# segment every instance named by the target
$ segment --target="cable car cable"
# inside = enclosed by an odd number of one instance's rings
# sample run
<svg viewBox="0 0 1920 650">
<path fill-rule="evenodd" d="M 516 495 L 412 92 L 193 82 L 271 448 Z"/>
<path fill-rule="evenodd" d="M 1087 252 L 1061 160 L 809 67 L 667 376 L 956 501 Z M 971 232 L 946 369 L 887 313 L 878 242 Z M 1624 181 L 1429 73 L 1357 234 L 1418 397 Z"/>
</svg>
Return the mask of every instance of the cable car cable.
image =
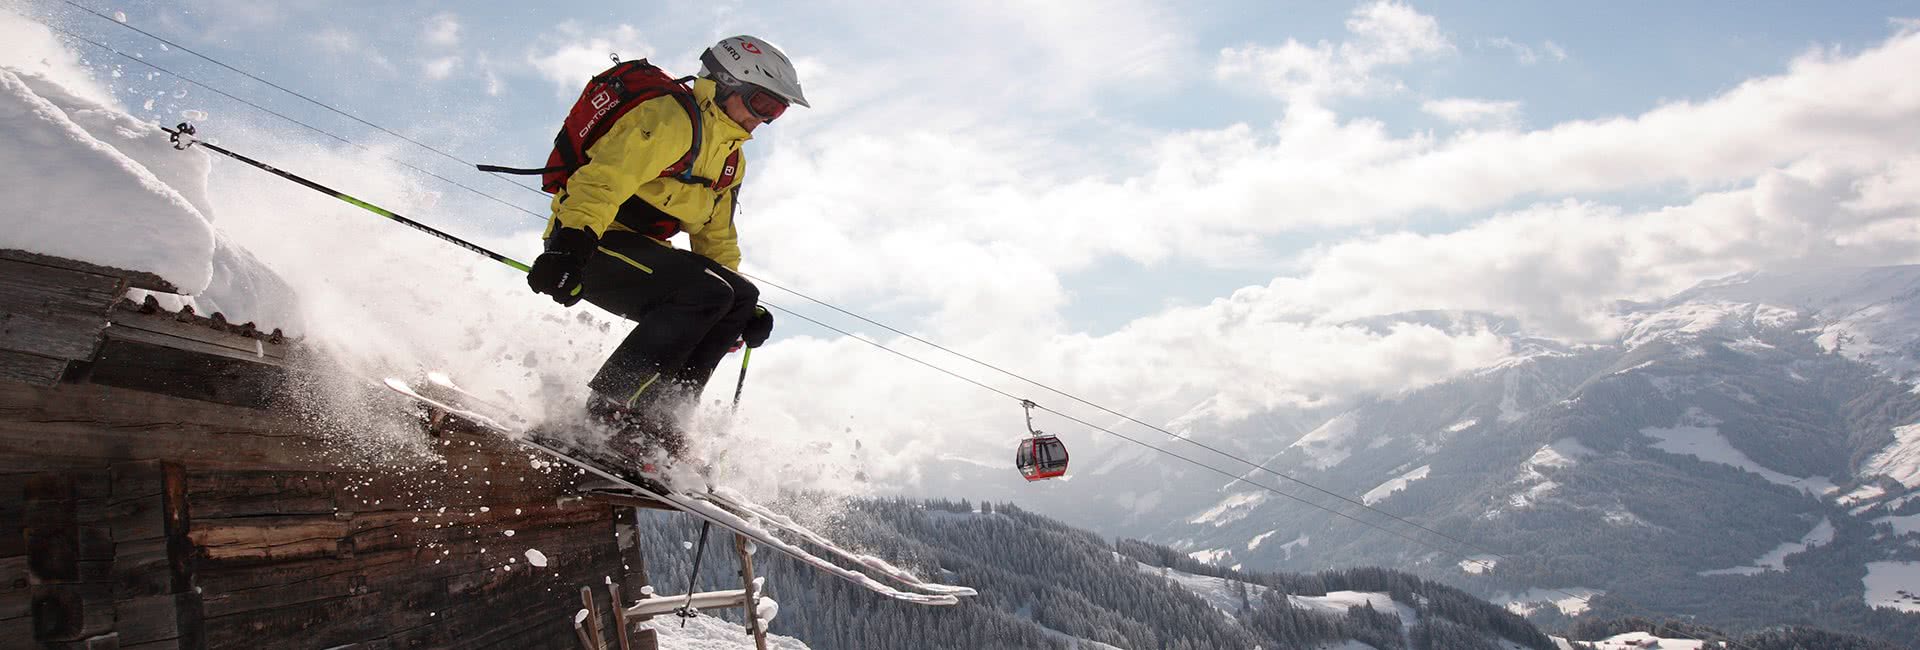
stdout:
<svg viewBox="0 0 1920 650">
<path fill-rule="evenodd" d="M 1343 511 L 1331 508 L 1252 480 L 1172 451 L 1165 449 L 1062 412 L 1037 404 L 1037 408 L 1096 430 L 1102 431 L 1126 441 L 1170 456 L 1206 470 L 1228 477 L 1234 482 L 1243 482 L 1318 509 L 1423 546 L 1459 554 L 1458 549 L 1441 549 L 1431 543 L 1353 516 Z M 762 300 L 762 303 L 842 335 L 972 384 L 980 388 L 1018 402 L 1026 400 L 1015 395 L 873 341 L 827 324 L 801 313 Z"/>
<path fill-rule="evenodd" d="M 1401 523 L 1444 538 L 1501 560 L 1509 559 L 1506 556 L 1374 507 L 1303 480 L 1207 444 L 1174 433 L 1163 428 L 1074 395 L 1000 367 L 838 307 L 763 278 L 742 272 L 741 275 L 826 307 L 965 360 L 1062 396 L 1079 403 L 1163 434 L 1167 436 L 1244 464 L 1252 468 L 1290 481 Z"/>
<path fill-rule="evenodd" d="M 329 138 L 380 156 L 386 160 L 427 175 L 542 220 L 546 218 L 528 209 L 433 172 L 377 152 L 371 148 L 260 105 L 233 95 L 193 78 L 121 51 L 105 44 L 90 39 L 58 26 L 42 23 L 46 27 L 74 39 L 81 41 L 162 72 L 219 95 L 292 123 Z"/>
<path fill-rule="evenodd" d="M 107 21 L 139 33 L 169 46 L 205 60 L 215 65 L 304 100 L 309 103 L 352 120 L 366 126 L 416 145 L 450 160 L 461 163 L 465 168 L 473 168 L 474 164 L 437 148 L 368 121 L 348 112 L 334 107 L 255 75 L 239 69 L 126 22 L 108 16 L 71 0 L 61 0 L 66 4 Z M 544 196 L 546 193 L 538 189 L 498 175 L 490 175 L 499 180 Z"/>
</svg>

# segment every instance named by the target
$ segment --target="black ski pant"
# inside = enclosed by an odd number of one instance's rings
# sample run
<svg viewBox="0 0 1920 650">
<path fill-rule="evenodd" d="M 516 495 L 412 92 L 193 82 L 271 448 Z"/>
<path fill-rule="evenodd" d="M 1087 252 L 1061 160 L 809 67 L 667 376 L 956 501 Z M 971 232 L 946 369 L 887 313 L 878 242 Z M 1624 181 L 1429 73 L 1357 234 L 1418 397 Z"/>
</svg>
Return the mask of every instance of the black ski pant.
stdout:
<svg viewBox="0 0 1920 650">
<path fill-rule="evenodd" d="M 589 384 L 593 391 L 636 409 L 656 408 L 679 395 L 697 395 L 753 316 L 759 297 L 757 286 L 717 262 L 687 250 L 675 249 L 645 235 L 614 230 L 603 237 L 583 276 L 583 299 L 634 322 L 635 326 Z"/>
</svg>

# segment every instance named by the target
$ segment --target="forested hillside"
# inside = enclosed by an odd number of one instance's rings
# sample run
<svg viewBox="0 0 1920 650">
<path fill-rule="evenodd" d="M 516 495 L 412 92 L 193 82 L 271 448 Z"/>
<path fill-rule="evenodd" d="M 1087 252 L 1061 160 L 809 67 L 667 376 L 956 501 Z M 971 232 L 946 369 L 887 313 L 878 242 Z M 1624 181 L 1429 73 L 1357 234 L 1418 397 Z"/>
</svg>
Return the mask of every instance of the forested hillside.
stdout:
<svg viewBox="0 0 1920 650">
<path fill-rule="evenodd" d="M 1206 569 L 1165 548 L 1126 540 L 1116 545 L 1087 532 L 1010 506 L 941 501 L 857 500 L 833 519 L 829 534 L 868 553 L 895 559 L 923 575 L 978 588 L 980 595 L 952 608 L 927 608 L 885 601 L 773 554 L 761 553 L 756 564 L 782 608 L 770 629 L 799 638 L 817 650 L 908 648 L 1158 648 L 1175 649 L 1328 647 L 1355 640 L 1381 650 L 1447 648 L 1555 648 L 1551 639 L 1523 619 L 1453 588 L 1392 571 L 1371 569 L 1304 574 L 1268 574 L 1246 582 L 1213 576 L 1211 590 L 1235 594 L 1224 606 L 1175 581 L 1183 568 Z M 684 590 L 692 554 L 682 549 L 697 537 L 698 526 L 684 517 L 654 513 L 644 527 L 650 575 L 657 590 L 670 594 Z M 730 542 L 716 537 L 703 563 L 701 590 L 737 586 Z"/>
</svg>

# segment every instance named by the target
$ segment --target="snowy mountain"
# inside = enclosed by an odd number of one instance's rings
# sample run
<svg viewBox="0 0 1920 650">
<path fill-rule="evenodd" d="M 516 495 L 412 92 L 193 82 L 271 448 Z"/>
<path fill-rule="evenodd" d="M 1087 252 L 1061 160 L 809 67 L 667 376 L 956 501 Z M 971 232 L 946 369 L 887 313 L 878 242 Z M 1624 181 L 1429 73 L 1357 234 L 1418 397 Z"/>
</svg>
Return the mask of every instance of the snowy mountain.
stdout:
<svg viewBox="0 0 1920 650">
<path fill-rule="evenodd" d="M 1875 633 L 1920 631 L 1920 601 L 1900 594 L 1920 591 L 1920 344 L 1920 266 L 1738 276 L 1707 283 L 1658 303 L 1620 305 L 1614 340 L 1582 345 L 1531 336 L 1517 323 L 1472 314 L 1420 313 L 1403 318 L 1442 326 L 1483 327 L 1507 337 L 1515 354 L 1502 362 L 1428 388 L 1375 398 L 1294 433 L 1277 424 L 1301 414 L 1269 414 L 1214 428 L 1209 440 L 1230 440 L 1266 468 L 1339 495 L 1338 499 L 1262 470 L 1243 475 L 1290 496 L 1182 468 L 1138 466 L 1160 490 L 1150 499 L 1128 494 L 1091 510 L 1093 521 L 1123 510 L 1102 532 L 1142 535 L 1217 566 L 1254 570 L 1383 565 L 1448 580 L 1547 622 L 1651 610 L 1742 630 L 1801 621 Z M 1204 485 L 1211 498 L 1198 502 L 1175 497 Z M 1373 523 L 1373 528 L 1304 504 L 1303 500 Z M 1820 616 L 1784 603 L 1822 602 Z M 1179 522 L 1142 531 L 1129 522 Z"/>
<path fill-rule="evenodd" d="M 1299 574 L 1231 575 L 1192 561 L 1177 551 L 1130 540 L 1114 542 L 1011 506 L 944 501 L 857 500 L 814 509 L 794 502 L 782 506 L 795 511 L 837 513 L 829 524 L 836 538 L 879 555 L 908 559 L 915 570 L 979 588 L 980 595 L 951 608 L 924 608 L 884 602 L 780 558 L 763 556 L 758 569 L 782 607 L 770 629 L 820 650 L 835 648 L 1192 648 L 1479 648 L 1555 650 L 1559 645 L 1518 616 L 1453 588 L 1392 571 L 1362 570 Z M 650 578 L 657 584 L 685 585 L 696 526 L 680 517 L 655 516 L 643 530 Z M 709 548 L 701 588 L 722 588 L 730 579 L 731 549 Z"/>
</svg>

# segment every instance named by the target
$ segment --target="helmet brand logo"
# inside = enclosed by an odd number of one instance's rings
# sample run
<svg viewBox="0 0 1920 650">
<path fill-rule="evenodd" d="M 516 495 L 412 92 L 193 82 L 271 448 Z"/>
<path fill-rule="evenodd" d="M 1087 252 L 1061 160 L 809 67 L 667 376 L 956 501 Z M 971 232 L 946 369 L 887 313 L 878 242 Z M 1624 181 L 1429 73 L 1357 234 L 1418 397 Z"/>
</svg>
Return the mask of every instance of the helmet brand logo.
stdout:
<svg viewBox="0 0 1920 650">
<path fill-rule="evenodd" d="M 731 56 L 732 59 L 737 61 L 742 59 L 744 57 L 729 43 L 723 43 L 723 47 L 727 53 Z"/>
<path fill-rule="evenodd" d="M 740 48 L 755 54 L 763 54 L 753 42 L 742 41 Z"/>
</svg>

